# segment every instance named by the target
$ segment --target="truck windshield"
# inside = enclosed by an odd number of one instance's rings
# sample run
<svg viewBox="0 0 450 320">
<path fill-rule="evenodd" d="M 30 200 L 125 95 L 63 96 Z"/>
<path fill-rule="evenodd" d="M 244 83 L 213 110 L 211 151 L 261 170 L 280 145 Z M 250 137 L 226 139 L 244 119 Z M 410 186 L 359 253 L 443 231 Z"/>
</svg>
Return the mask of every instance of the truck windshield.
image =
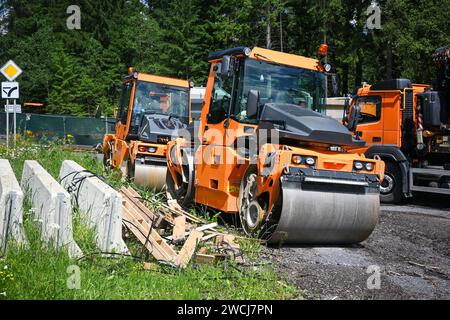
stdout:
<svg viewBox="0 0 450 320">
<path fill-rule="evenodd" d="M 185 88 L 161 84 L 141 81 L 138 81 L 136 87 L 134 98 L 133 118 L 137 118 L 136 116 L 146 113 L 154 113 L 171 115 L 177 117 L 181 117 L 185 118 L 189 117 L 189 89 Z"/>
<path fill-rule="evenodd" d="M 241 67 L 237 90 L 236 105 L 234 115 L 239 120 L 247 120 L 247 98 L 250 90 L 258 90 L 260 94 L 260 101 L 261 105 L 268 103 L 283 103 L 294 104 L 319 112 L 323 111 L 325 103 L 325 75 L 321 72 L 286 66 L 253 59 L 246 59 L 243 67 Z"/>
</svg>

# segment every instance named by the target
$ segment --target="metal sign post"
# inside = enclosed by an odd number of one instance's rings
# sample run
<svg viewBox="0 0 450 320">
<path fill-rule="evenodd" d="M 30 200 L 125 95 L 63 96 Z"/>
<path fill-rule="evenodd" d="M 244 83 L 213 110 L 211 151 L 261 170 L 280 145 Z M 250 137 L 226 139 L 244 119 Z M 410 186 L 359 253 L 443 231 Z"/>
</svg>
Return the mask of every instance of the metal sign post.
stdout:
<svg viewBox="0 0 450 320">
<path fill-rule="evenodd" d="M 16 103 L 16 99 L 14 99 L 14 104 L 13 121 L 13 125 L 14 139 L 14 143 L 13 156 L 15 156 L 16 147 L 17 143 L 17 137 L 16 120 L 16 108 L 17 104 Z"/>
<path fill-rule="evenodd" d="M 14 104 L 10 104 L 10 99 L 6 99 L 5 111 L 6 115 L 6 144 L 7 150 L 9 149 L 9 145 L 10 125 L 9 116 L 11 112 L 13 115 L 13 124 L 14 144 L 14 152 L 17 145 L 17 113 L 21 113 L 22 112 L 21 105 L 17 105 L 17 100 L 14 99 Z"/>
<path fill-rule="evenodd" d="M 19 112 L 20 114 L 20 106 L 17 106 L 17 99 L 19 99 L 19 82 L 13 82 L 17 77 L 21 75 L 22 71 L 18 65 L 13 62 L 15 61 L 9 60 L 0 70 L 0 72 L 7 78 L 9 82 L 2 82 L 2 98 L 6 99 L 6 105 L 5 109 L 6 115 L 6 147 L 8 153 L 9 147 L 9 119 L 10 107 L 9 102 L 12 98 L 14 102 L 12 113 L 13 113 L 13 123 L 14 145 L 13 154 L 14 156 L 17 144 L 17 118 L 16 113 Z"/>
<path fill-rule="evenodd" d="M 6 109 L 5 107 L 6 115 L 6 149 L 8 154 L 9 152 L 9 99 L 7 99 L 6 102 Z"/>
</svg>

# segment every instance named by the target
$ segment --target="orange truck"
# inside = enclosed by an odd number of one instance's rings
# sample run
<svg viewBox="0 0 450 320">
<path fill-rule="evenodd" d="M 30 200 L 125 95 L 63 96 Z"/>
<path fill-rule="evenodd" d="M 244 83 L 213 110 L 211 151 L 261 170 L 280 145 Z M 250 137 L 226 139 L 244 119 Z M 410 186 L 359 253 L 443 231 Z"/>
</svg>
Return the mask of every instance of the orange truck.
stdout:
<svg viewBox="0 0 450 320">
<path fill-rule="evenodd" d="M 358 152 L 364 152 L 367 157 L 379 156 L 386 164 L 385 177 L 381 184 L 380 193 L 381 201 L 387 203 L 397 203 L 406 197 L 412 196 L 414 192 L 424 192 L 450 195 L 450 45 L 436 50 L 434 54 L 434 58 L 437 68 L 437 78 L 434 85 L 414 84 L 409 79 L 395 79 L 383 81 L 370 85 L 365 84 L 357 90 L 344 117 L 344 122 L 348 127 L 359 138 L 364 139 L 367 143 L 366 147 Z"/>
<path fill-rule="evenodd" d="M 349 150 L 364 147 L 364 141 L 354 139 L 345 126 L 321 113 L 325 103 L 325 73 L 331 70 L 331 66 L 325 63 L 326 46 L 322 45 L 319 51 L 320 59 L 316 59 L 259 48 L 240 47 L 210 53 L 209 60 L 211 66 L 205 93 L 205 99 L 196 135 L 190 138 L 180 138 L 169 142 L 167 156 L 168 170 L 166 183 L 169 195 L 183 206 L 200 204 L 227 214 L 238 214 L 241 225 L 248 235 L 261 237 L 272 243 L 356 243 L 364 240 L 370 235 L 377 223 L 379 215 L 379 183 L 384 170 L 384 163 L 378 159 L 370 159 Z"/>
<path fill-rule="evenodd" d="M 166 174 L 166 162 L 165 157 L 167 144 L 178 131 L 187 127 L 190 122 L 190 81 L 137 72 L 131 67 L 121 87 L 120 107 L 115 110 L 116 132 L 112 134 L 105 134 L 102 147 L 104 158 L 104 164 L 119 169 L 126 168 L 126 174 L 138 184 L 147 186 L 151 189 L 160 190 L 164 187 Z"/>
</svg>

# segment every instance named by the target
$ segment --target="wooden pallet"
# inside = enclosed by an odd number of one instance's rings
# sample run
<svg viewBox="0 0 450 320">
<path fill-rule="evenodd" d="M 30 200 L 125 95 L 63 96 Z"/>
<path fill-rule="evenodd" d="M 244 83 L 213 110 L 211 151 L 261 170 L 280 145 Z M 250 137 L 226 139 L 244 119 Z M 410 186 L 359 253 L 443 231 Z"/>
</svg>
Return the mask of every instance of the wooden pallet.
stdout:
<svg viewBox="0 0 450 320">
<path fill-rule="evenodd" d="M 158 205 L 157 209 L 151 209 L 145 205 L 145 202 L 135 190 L 130 187 L 126 188 L 122 187 L 120 191 L 123 197 L 123 223 L 145 247 L 157 261 L 168 263 L 180 268 L 185 268 L 193 258 L 198 263 L 210 263 L 227 258 L 236 258 L 236 261 L 242 262 L 239 245 L 234 240 L 234 236 L 217 231 L 218 223 L 208 223 L 184 210 L 176 204 L 163 205 Z M 201 252 L 196 253 L 197 248 L 201 242 L 212 250 L 217 250 L 217 253 L 208 254 Z M 182 245 L 178 253 L 175 249 L 176 245 Z M 225 245 L 227 250 L 227 254 L 223 254 Z M 220 241 L 214 241 L 215 238 L 220 239 Z"/>
</svg>

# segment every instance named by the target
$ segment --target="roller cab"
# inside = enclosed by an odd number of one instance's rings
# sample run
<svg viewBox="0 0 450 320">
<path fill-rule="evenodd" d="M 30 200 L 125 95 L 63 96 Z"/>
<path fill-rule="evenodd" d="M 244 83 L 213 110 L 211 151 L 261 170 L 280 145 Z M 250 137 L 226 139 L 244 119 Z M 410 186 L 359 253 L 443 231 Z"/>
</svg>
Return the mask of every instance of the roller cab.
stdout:
<svg viewBox="0 0 450 320">
<path fill-rule="evenodd" d="M 190 85 L 187 80 L 183 80 L 135 72 L 132 67 L 121 88 L 120 107 L 115 111 L 116 133 L 105 135 L 103 145 L 104 163 L 115 168 L 124 169 L 128 177 L 138 184 L 147 186 L 151 189 L 161 190 L 165 186 L 166 166 L 166 151 L 168 142 L 190 123 Z"/>
<path fill-rule="evenodd" d="M 364 147 L 364 141 L 353 137 L 345 126 L 322 114 L 325 100 L 325 72 L 331 71 L 331 67 L 323 62 L 323 51 L 319 60 L 260 48 L 251 49 L 242 47 L 211 53 L 210 58 L 211 67 L 197 135 L 191 139 L 179 139 L 169 142 L 167 156 L 168 167 L 167 182 L 169 194 L 184 206 L 194 203 L 205 205 L 227 214 L 238 214 L 243 229 L 248 235 L 261 237 L 273 243 L 286 242 L 296 243 L 325 244 L 357 243 L 367 238 L 377 224 L 379 213 L 379 182 L 384 170 L 384 163 L 378 159 L 368 159 L 364 155 L 349 151 Z"/>
</svg>

